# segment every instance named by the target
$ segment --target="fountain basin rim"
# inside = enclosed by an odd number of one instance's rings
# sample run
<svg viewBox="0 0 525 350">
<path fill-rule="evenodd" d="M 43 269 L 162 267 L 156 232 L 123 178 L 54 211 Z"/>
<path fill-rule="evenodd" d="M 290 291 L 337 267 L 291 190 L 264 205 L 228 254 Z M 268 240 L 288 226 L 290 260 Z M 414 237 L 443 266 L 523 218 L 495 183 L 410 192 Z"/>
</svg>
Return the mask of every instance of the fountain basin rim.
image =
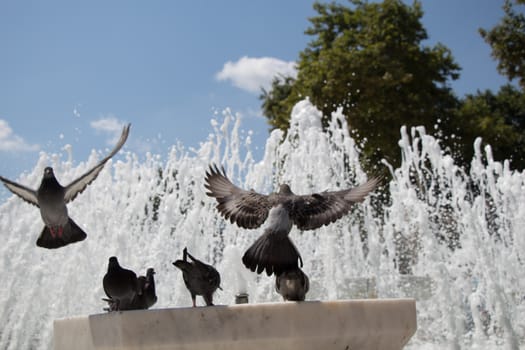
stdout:
<svg viewBox="0 0 525 350">
<path fill-rule="evenodd" d="M 75 348 L 79 350 L 110 349 L 134 349 L 138 350 L 185 349 L 203 350 L 222 349 L 240 349 L 343 349 L 347 348 L 374 349 L 402 349 L 417 329 L 415 299 L 359 299 L 353 300 L 290 302 L 232 305 L 221 305 L 210 307 L 187 307 L 116 312 L 61 319 L 54 322 L 54 349 L 59 350 Z"/>
</svg>

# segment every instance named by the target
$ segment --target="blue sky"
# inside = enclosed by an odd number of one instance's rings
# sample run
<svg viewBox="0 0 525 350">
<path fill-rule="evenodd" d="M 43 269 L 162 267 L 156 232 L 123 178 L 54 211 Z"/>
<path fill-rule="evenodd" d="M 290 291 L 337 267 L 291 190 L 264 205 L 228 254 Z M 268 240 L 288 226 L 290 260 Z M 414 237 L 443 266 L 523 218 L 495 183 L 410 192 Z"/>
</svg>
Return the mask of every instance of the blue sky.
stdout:
<svg viewBox="0 0 525 350">
<path fill-rule="evenodd" d="M 142 154 L 148 151 L 163 154 L 178 140 L 187 146 L 197 146 L 211 132 L 210 121 L 226 107 L 243 116 L 243 128 L 254 130 L 254 145 L 262 148 L 269 129 L 260 112 L 259 87 L 267 85 L 276 72 L 293 72 L 293 63 L 310 40 L 303 32 L 309 26 L 308 17 L 315 15 L 312 5 L 314 1 L 238 0 L 208 1 L 29 1 L 1 0 L 0 9 L 0 175 L 15 179 L 24 171 L 31 170 L 41 151 L 59 153 L 66 144 L 72 144 L 74 163 L 84 160 L 92 149 L 103 150 L 111 146 L 123 123 L 130 121 L 133 125 L 126 149 Z M 428 44 L 442 43 L 452 50 L 453 55 L 462 68 L 461 79 L 451 84 L 459 96 L 487 88 L 495 90 L 507 80 L 496 72 L 496 62 L 491 59 L 489 46 L 483 42 L 477 31 L 478 27 L 491 28 L 503 14 L 501 7 L 503 0 L 423 0 L 424 17 L 423 22 L 429 36 Z M 6 191 L 1 189 L 0 200 L 5 197 Z"/>
</svg>

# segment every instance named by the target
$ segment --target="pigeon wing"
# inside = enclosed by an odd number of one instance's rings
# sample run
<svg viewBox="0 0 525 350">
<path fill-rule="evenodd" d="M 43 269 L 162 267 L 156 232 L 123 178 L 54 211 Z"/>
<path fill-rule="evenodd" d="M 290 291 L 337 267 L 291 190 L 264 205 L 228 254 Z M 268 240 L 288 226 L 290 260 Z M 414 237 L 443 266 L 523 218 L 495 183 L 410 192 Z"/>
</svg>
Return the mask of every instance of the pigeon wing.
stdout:
<svg viewBox="0 0 525 350">
<path fill-rule="evenodd" d="M 64 199 L 65 203 L 68 203 L 75 199 L 77 195 L 83 192 L 89 184 L 91 184 L 97 177 L 103 168 L 106 162 L 116 154 L 122 147 L 126 141 L 128 137 L 131 123 L 124 127 L 120 138 L 118 142 L 110 154 L 103 159 L 95 166 L 91 169 L 65 187 L 65 194 Z"/>
<path fill-rule="evenodd" d="M 36 191 L 27 187 L 0 176 L 0 179 L 4 184 L 11 192 L 30 204 L 34 205 L 39 207 Z"/>
<path fill-rule="evenodd" d="M 184 252 L 185 251 L 187 256 L 191 259 L 193 265 L 196 269 L 202 276 L 202 279 L 206 281 L 211 283 L 215 280 L 218 273 L 214 267 L 199 260 L 194 257 L 188 252 L 186 248 L 184 248 Z M 219 278 L 219 283 L 220 281 L 220 276 Z"/>
<path fill-rule="evenodd" d="M 310 195 L 296 196 L 292 199 L 290 213 L 297 227 L 302 230 L 309 230 L 316 229 L 324 225 L 327 225 L 336 221 L 348 213 L 354 203 L 363 201 L 368 194 L 375 189 L 380 181 L 380 178 L 373 178 L 365 183 L 351 189 L 318 193 Z"/>
<path fill-rule="evenodd" d="M 240 227 L 250 229 L 260 227 L 264 222 L 272 205 L 269 196 L 258 193 L 252 190 L 247 191 L 235 186 L 226 176 L 223 168 L 221 172 L 216 166 L 211 166 L 206 173 L 205 182 L 206 180 L 205 188 L 210 191 L 206 193 L 208 196 L 216 198 L 217 202 L 217 209 L 224 218 L 229 219 L 231 223 L 235 223 Z"/>
</svg>

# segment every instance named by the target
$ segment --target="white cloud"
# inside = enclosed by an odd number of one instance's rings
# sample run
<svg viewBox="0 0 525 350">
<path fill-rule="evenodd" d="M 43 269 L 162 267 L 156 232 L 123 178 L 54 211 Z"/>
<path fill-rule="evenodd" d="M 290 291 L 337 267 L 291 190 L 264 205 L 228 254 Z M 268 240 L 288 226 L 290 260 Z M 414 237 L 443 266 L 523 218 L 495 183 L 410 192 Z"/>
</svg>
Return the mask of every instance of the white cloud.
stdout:
<svg viewBox="0 0 525 350">
<path fill-rule="evenodd" d="M 5 152 L 14 151 L 12 152 L 21 151 L 35 151 L 39 149 L 39 145 L 31 145 L 27 143 L 23 139 L 23 138 L 13 133 L 13 131 L 10 127 L 7 121 L 0 119 L 0 151 L 7 151 Z"/>
<path fill-rule="evenodd" d="M 101 118 L 90 123 L 91 127 L 98 131 L 109 133 L 112 137 L 106 142 L 111 145 L 116 143 L 120 137 L 123 128 L 125 124 L 124 122 L 119 120 L 113 116 L 109 116 L 107 117 Z"/>
<path fill-rule="evenodd" d="M 216 79 L 220 81 L 228 80 L 232 82 L 235 87 L 254 93 L 260 93 L 261 88 L 270 89 L 272 80 L 278 75 L 281 74 L 285 76 L 289 76 L 296 77 L 297 73 L 294 61 L 285 61 L 271 57 L 267 57 L 253 58 L 244 56 L 235 62 L 228 61 L 224 65 L 221 71 L 216 74 Z"/>
</svg>

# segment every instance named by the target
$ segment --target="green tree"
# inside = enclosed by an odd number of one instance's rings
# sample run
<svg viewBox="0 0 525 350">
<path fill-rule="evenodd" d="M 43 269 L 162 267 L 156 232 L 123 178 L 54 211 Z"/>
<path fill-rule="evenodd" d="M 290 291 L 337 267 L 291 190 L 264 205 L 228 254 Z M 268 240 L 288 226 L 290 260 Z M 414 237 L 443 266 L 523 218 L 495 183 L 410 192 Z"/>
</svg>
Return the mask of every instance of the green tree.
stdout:
<svg viewBox="0 0 525 350">
<path fill-rule="evenodd" d="M 480 136 L 485 144 L 490 144 L 496 160 L 510 159 L 512 168 L 520 170 L 525 169 L 525 16 L 521 13 L 516 12 L 514 5 L 525 5 L 525 0 L 506 0 L 503 6 L 504 15 L 500 22 L 490 30 L 480 29 L 480 34 L 491 47 L 493 56 L 498 62 L 498 70 L 510 80 L 518 79 L 521 90 L 511 85 L 504 85 L 496 94 L 489 90 L 468 95 L 462 100 L 454 121 L 457 133 L 462 141 L 461 152 L 465 161 L 469 160 L 473 154 L 472 144 L 475 138 Z"/>
<path fill-rule="evenodd" d="M 399 0 L 385 0 L 379 3 L 370 3 L 358 0 L 350 0 L 351 7 L 333 3 L 327 4 L 315 3 L 314 8 L 319 15 L 309 19 L 312 26 L 305 31 L 314 38 L 300 54 L 297 79 L 274 81 L 271 91 L 261 94 L 264 112 L 272 127 L 287 130 L 291 109 L 296 102 L 308 96 L 326 117 L 342 105 L 350 127 L 358 141 L 364 141 L 364 153 L 374 164 L 382 157 L 395 164 L 399 163 L 399 150 L 396 146 L 399 138 L 399 130 L 402 125 L 424 125 L 430 133 L 440 121 L 444 127 L 458 103 L 448 84 L 450 80 L 458 78 L 459 66 L 455 63 L 449 50 L 441 44 L 430 47 L 421 44 L 428 36 L 420 21 L 423 13 L 420 3 L 416 1 L 410 6 Z"/>
<path fill-rule="evenodd" d="M 288 77 L 281 75 L 273 79 L 271 89 L 267 91 L 263 88 L 259 98 L 263 101 L 262 106 L 262 111 L 265 116 L 271 116 L 272 123 L 276 128 L 279 125 L 287 125 L 289 116 L 288 109 L 281 101 L 283 101 L 290 95 L 294 81 L 295 81 L 292 77 Z"/>
<path fill-rule="evenodd" d="M 461 103 L 456 120 L 461 124 L 462 152 L 465 161 L 471 160 L 473 153 L 473 143 L 476 137 L 481 136 L 484 143 L 491 145 L 493 155 L 496 160 L 510 159 L 512 168 L 521 170 L 525 168 L 525 96 L 522 91 L 511 85 L 504 85 L 496 95 L 489 90 L 466 96 Z"/>
<path fill-rule="evenodd" d="M 509 80 L 518 79 L 521 88 L 525 90 L 525 16 L 521 13 L 516 12 L 511 1 L 506 0 L 503 7 L 505 14 L 500 23 L 488 31 L 484 29 L 479 30 L 481 35 L 484 39 L 492 48 L 492 56 L 499 61 L 498 66 L 499 72 L 508 77 Z M 520 5 L 525 5 L 525 0 L 515 0 L 515 4 Z"/>
</svg>

